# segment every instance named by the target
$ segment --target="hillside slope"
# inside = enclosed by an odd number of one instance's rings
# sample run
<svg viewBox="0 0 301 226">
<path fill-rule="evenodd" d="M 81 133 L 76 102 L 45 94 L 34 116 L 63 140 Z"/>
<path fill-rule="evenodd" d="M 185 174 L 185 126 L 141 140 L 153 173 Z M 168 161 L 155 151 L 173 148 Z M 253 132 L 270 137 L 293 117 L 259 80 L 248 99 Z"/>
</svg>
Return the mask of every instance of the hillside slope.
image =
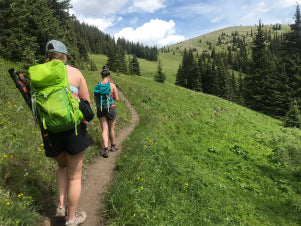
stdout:
<svg viewBox="0 0 301 226">
<path fill-rule="evenodd" d="M 118 174 L 107 198 L 108 217 L 110 223 L 134 225 L 297 225 L 301 223 L 300 205 L 301 181 L 299 172 L 277 162 L 275 157 L 282 149 L 301 150 L 301 131 L 296 129 L 285 129 L 279 121 L 216 97 L 191 91 L 169 84 L 159 84 L 142 77 L 124 76 L 117 76 L 115 81 L 135 107 L 141 118 L 140 124 L 125 144 L 117 165 Z"/>
<path fill-rule="evenodd" d="M 229 27 L 215 31 L 202 35 L 196 37 L 170 46 L 168 47 L 172 51 L 182 51 L 186 48 L 187 49 L 194 49 L 200 53 L 204 51 L 210 51 L 209 43 L 211 43 L 211 49 L 216 46 L 216 51 L 226 51 L 228 46 L 231 46 L 231 41 L 234 36 L 241 38 L 245 37 L 246 42 L 250 45 L 254 36 L 253 36 L 257 30 L 257 26 L 237 26 L 235 27 Z M 273 25 L 264 25 L 264 30 L 270 32 L 271 36 L 280 35 L 289 31 L 289 25 L 281 25 L 281 30 L 272 30 Z M 218 45 L 219 38 L 220 36 L 222 44 Z"/>
</svg>

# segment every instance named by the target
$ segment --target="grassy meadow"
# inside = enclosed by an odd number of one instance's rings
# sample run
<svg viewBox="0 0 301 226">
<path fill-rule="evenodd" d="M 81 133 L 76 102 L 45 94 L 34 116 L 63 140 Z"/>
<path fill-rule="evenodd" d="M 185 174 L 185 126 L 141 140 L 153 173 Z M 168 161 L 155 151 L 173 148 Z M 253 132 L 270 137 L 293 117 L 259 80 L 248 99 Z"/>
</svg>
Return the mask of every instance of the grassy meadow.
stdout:
<svg viewBox="0 0 301 226">
<path fill-rule="evenodd" d="M 125 94 L 140 115 L 140 123 L 125 141 L 121 155 L 116 166 L 117 175 L 106 198 L 105 216 L 108 224 L 113 225 L 301 225 L 301 167 L 295 164 L 294 159 L 300 159 L 301 139 L 301 130 L 284 128 L 282 122 L 222 99 L 182 88 L 174 85 L 176 73 L 182 58 L 179 52 L 162 53 L 158 55 L 162 63 L 162 68 L 167 78 L 164 84 L 154 82 L 153 78 L 156 73 L 158 63 L 139 59 L 141 76 L 119 75 L 112 73 L 113 80 Z M 10 78 L 7 70 L 12 67 L 18 69 L 18 65 L 0 59 L 0 83 L 2 88 L 0 92 L 1 115 L 0 122 L 0 225 L 34 225 L 53 212 L 57 203 L 55 175 L 56 163 L 52 160 L 45 157 L 39 130 L 34 124 L 31 113 Z M 92 143 L 86 152 L 84 167 L 88 166 L 98 154 L 102 143 L 98 119 L 94 118 L 88 125 L 88 130 Z M 130 123 L 130 113 L 122 100 L 117 105 L 117 132 Z M 100 80 L 100 72 L 82 71 L 86 79 L 92 100 L 94 87 Z M 90 55 L 99 70 L 106 64 L 107 57 L 102 55 Z M 95 104 L 93 108 L 96 114 Z"/>
<path fill-rule="evenodd" d="M 176 60 L 169 63 L 168 58 L 172 58 L 171 54 L 160 54 L 163 69 L 170 70 L 170 75 L 167 71 L 168 78 L 164 84 L 155 83 L 152 78 L 151 67 L 155 70 L 155 63 L 147 64 L 139 59 L 142 76 L 129 76 L 121 75 L 115 77 L 115 82 L 133 104 L 140 116 L 140 123 L 132 134 L 125 142 L 121 156 L 116 166 L 117 176 L 106 199 L 106 216 L 109 224 L 114 225 L 301 225 L 301 192 L 300 167 L 292 167 L 291 161 L 301 148 L 301 130 L 284 128 L 282 122 L 222 99 L 201 93 L 197 93 L 174 85 L 173 78 L 175 70 Z"/>
<path fill-rule="evenodd" d="M 140 123 L 133 133 L 125 143 L 117 167 L 118 174 L 107 198 L 107 216 L 111 225 L 301 225 L 301 214 L 300 178 L 294 170 L 273 161 L 273 153 L 284 148 L 293 148 L 297 149 L 301 147 L 301 132 L 297 129 L 285 129 L 279 121 L 216 97 L 190 91 L 171 84 L 158 84 L 144 77 L 118 76 L 115 81 L 129 99 L 133 103 L 141 118 Z"/>
</svg>

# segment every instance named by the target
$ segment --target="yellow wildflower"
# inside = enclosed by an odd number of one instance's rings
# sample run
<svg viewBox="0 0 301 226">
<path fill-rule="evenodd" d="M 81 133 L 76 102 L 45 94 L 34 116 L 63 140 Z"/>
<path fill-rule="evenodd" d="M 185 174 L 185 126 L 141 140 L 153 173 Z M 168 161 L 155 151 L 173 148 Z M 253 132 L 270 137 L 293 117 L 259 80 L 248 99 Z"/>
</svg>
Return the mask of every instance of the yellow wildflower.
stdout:
<svg viewBox="0 0 301 226">
<path fill-rule="evenodd" d="M 16 105 L 12 105 L 15 107 L 16 107 Z"/>
<path fill-rule="evenodd" d="M 10 205 L 10 202 L 5 203 L 8 205 Z"/>
<path fill-rule="evenodd" d="M 19 197 L 23 196 L 23 193 L 22 193 L 17 196 Z"/>
<path fill-rule="evenodd" d="M 185 188 L 188 188 L 189 186 L 189 184 L 187 183 L 185 183 Z"/>
<path fill-rule="evenodd" d="M 42 146 L 44 146 L 43 142 L 41 145 Z"/>
<path fill-rule="evenodd" d="M 4 156 L 5 158 L 8 157 L 6 154 Z"/>
</svg>

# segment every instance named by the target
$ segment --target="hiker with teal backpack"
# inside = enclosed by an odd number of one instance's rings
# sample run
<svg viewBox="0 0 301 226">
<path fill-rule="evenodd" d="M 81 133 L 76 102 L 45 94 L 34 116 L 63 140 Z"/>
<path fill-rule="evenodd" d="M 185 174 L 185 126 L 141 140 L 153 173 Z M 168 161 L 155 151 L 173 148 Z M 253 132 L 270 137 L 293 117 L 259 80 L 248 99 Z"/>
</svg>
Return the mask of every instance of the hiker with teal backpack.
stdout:
<svg viewBox="0 0 301 226">
<path fill-rule="evenodd" d="M 66 225 L 77 225 L 83 223 L 87 217 L 85 211 L 77 212 L 77 208 L 80 197 L 81 189 L 82 166 L 85 150 L 90 144 L 87 129 L 87 121 L 84 120 L 82 112 L 79 109 L 79 98 L 84 98 L 90 103 L 89 93 L 86 82 L 83 76 L 79 70 L 71 66 L 65 65 L 68 55 L 66 46 L 61 42 L 56 40 L 52 40 L 46 44 L 46 63 L 33 66 L 29 68 L 29 74 L 31 81 L 31 95 L 33 115 L 47 133 L 43 137 L 45 152 L 46 156 L 54 158 L 58 164 L 57 179 L 59 198 L 59 204 L 56 210 L 56 217 L 66 217 Z"/>
<path fill-rule="evenodd" d="M 97 116 L 99 119 L 102 131 L 102 137 L 104 148 L 102 155 L 104 158 L 108 158 L 109 148 L 109 140 L 110 138 L 111 146 L 110 151 L 116 151 L 120 148 L 115 144 L 115 133 L 114 129 L 116 120 L 116 113 L 114 101 L 118 101 L 119 99 L 116 85 L 110 81 L 110 71 L 104 66 L 101 74 L 103 81 L 97 84 L 94 89 L 94 98 L 96 103 L 97 109 Z M 107 137 L 109 132 L 109 138 Z"/>
</svg>

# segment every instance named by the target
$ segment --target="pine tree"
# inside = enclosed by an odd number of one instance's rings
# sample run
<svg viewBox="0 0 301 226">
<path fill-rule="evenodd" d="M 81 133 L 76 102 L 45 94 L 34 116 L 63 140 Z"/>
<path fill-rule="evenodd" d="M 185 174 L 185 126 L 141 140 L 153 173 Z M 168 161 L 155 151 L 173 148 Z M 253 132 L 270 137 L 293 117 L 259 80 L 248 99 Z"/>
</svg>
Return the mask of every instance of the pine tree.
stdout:
<svg viewBox="0 0 301 226">
<path fill-rule="evenodd" d="M 244 86 L 243 79 L 244 81 L 243 76 L 241 70 L 239 73 L 238 84 L 238 88 L 236 96 L 237 101 L 235 101 L 239 104 L 244 106 L 245 105 L 244 94 Z"/>
<path fill-rule="evenodd" d="M 164 83 L 164 82 L 166 78 L 166 77 L 162 70 L 161 60 L 158 60 L 157 74 L 155 75 L 154 79 L 155 81 L 160 83 Z"/>
<path fill-rule="evenodd" d="M 284 63 L 286 73 L 289 79 L 289 83 L 291 84 L 291 87 L 294 92 L 293 95 L 294 98 L 300 98 L 301 94 L 301 38 L 301 22 L 300 7 L 298 3 L 296 9 L 296 10 L 294 18 L 295 18 L 295 23 L 290 25 L 291 29 L 291 32 L 289 32 L 284 35 L 284 39 L 282 45 L 282 60 Z"/>
<path fill-rule="evenodd" d="M 259 20 L 259 24 L 257 28 L 257 32 L 253 41 L 254 45 L 252 48 L 252 60 L 250 68 L 250 73 L 245 78 L 244 83 L 246 88 L 245 97 L 246 105 L 254 110 L 261 112 L 266 114 L 270 112 L 270 104 L 269 100 L 270 90 L 271 79 L 269 78 L 272 72 L 271 69 L 266 46 L 265 42 L 266 40 L 264 36 L 263 26 Z"/>
<path fill-rule="evenodd" d="M 176 77 L 176 81 L 175 84 L 179 86 L 186 87 L 186 81 L 184 73 L 183 66 L 180 64 L 178 69 Z"/>
<path fill-rule="evenodd" d="M 294 100 L 291 104 L 290 108 L 286 115 L 285 120 L 285 126 L 288 127 L 294 127 L 301 128 L 301 114 L 296 100 Z"/>
<path fill-rule="evenodd" d="M 232 71 L 229 84 L 229 98 L 228 98 L 230 101 L 237 102 L 237 95 L 238 91 L 237 82 L 234 72 L 235 71 Z"/>
<path fill-rule="evenodd" d="M 141 75 L 140 70 L 139 63 L 136 56 L 134 55 L 132 59 L 130 61 L 129 68 L 130 74 L 137 75 Z"/>
</svg>

